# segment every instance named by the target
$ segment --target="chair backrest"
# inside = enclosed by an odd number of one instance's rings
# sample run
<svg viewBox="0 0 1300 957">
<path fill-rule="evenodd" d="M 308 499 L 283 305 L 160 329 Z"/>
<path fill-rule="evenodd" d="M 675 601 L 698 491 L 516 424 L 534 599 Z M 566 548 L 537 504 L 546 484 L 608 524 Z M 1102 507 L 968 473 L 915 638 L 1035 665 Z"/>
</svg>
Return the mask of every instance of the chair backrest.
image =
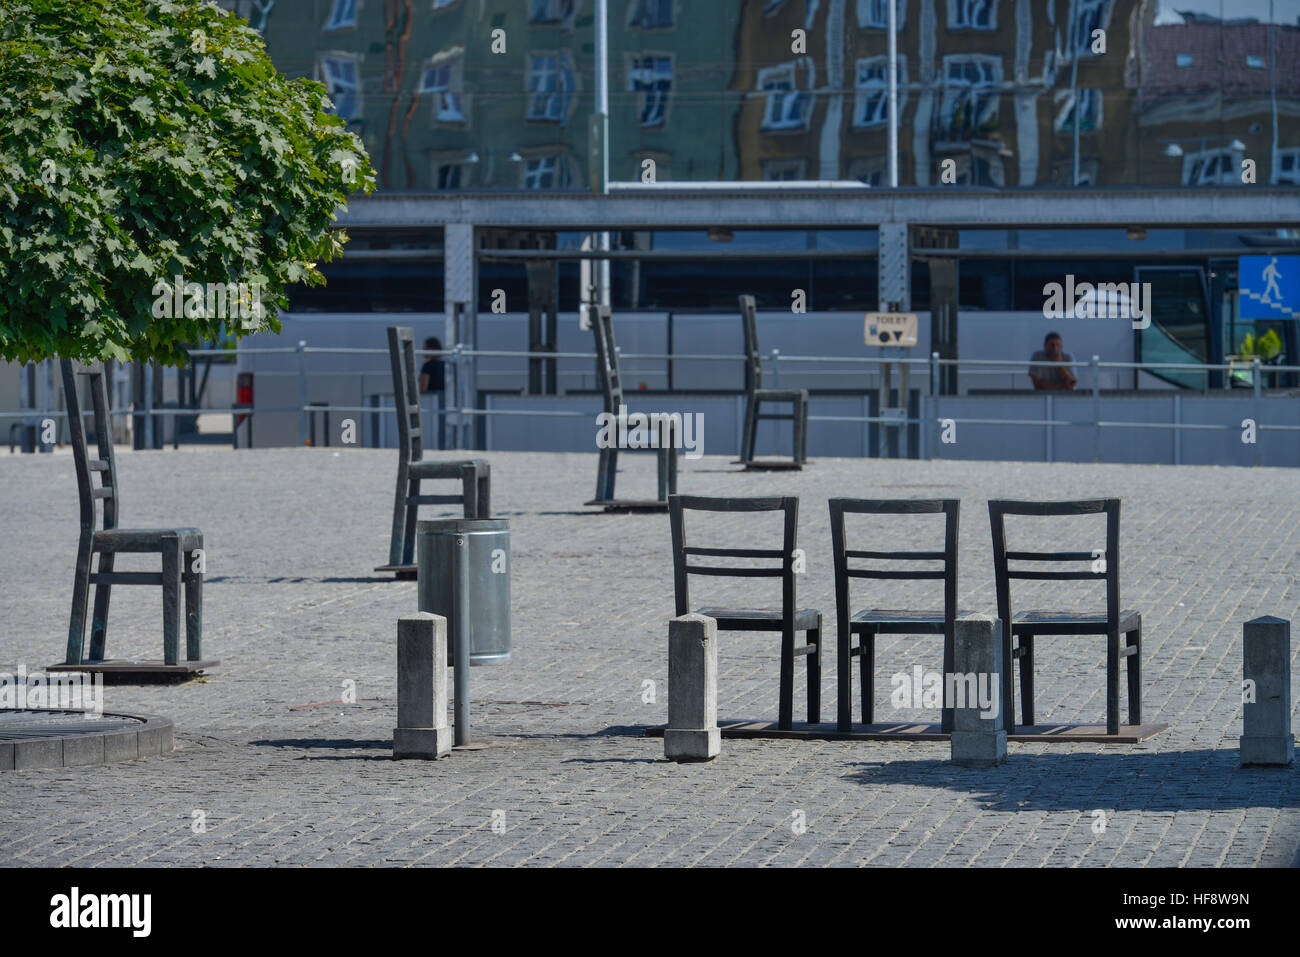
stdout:
<svg viewBox="0 0 1300 957">
<path fill-rule="evenodd" d="M 621 406 L 625 404 L 621 375 L 620 359 L 616 347 L 612 322 L 612 312 L 609 306 L 598 305 L 590 309 L 591 321 L 596 347 L 596 363 L 598 382 L 604 397 L 605 411 L 611 414 L 617 415 Z"/>
<path fill-rule="evenodd" d="M 847 604 L 849 597 L 849 578 L 905 580 L 937 579 L 944 581 L 944 607 L 945 623 L 952 627 L 957 613 L 958 564 L 957 560 L 960 502 L 955 499 L 902 499 L 880 500 L 833 498 L 829 502 L 835 581 L 838 600 Z M 848 549 L 846 545 L 845 514 L 943 514 L 945 518 L 944 547 L 939 551 L 884 551 Z M 850 559 L 881 561 L 942 562 L 942 569 L 908 567 L 904 569 L 852 568 L 849 564 Z"/>
<path fill-rule="evenodd" d="M 760 389 L 762 385 L 762 359 L 757 330 L 755 296 L 745 294 L 738 297 L 743 323 L 746 360 L 745 367 L 745 391 L 748 392 Z"/>
<path fill-rule="evenodd" d="M 1113 625 L 1117 625 L 1120 611 L 1119 578 L 1119 533 L 1120 499 L 1104 499 L 1049 502 L 1035 502 L 992 500 L 988 502 L 992 535 L 996 593 L 1000 619 L 1010 628 L 1010 580 L 1104 580 L 1106 585 L 1107 617 Z M 1047 551 L 1008 551 L 1006 547 L 1005 515 L 1045 516 L 1077 516 L 1103 513 L 1106 518 L 1106 548 L 1083 552 Z M 1088 562 L 1088 569 L 1073 571 L 1047 571 L 1013 568 L 1009 567 L 1009 562 Z M 1097 571 L 1092 570 L 1099 559 L 1104 559 L 1103 569 Z"/>
<path fill-rule="evenodd" d="M 421 414 L 419 400 L 419 383 L 416 367 L 413 328 L 392 326 L 387 328 L 393 383 L 394 403 L 396 408 L 399 432 L 399 446 L 402 456 L 408 461 L 420 461 L 422 457 L 422 441 Z"/>
<path fill-rule="evenodd" d="M 118 486 L 103 363 L 74 370 L 72 360 L 62 359 L 60 363 L 67 409 L 69 434 L 73 448 L 79 493 L 81 529 L 85 532 L 96 529 L 95 500 L 103 501 L 103 530 L 115 528 L 118 522 Z M 90 459 L 77 382 L 78 375 L 88 378 L 98 458 Z M 94 474 L 100 475 L 101 483 L 97 488 L 91 479 Z"/>
<path fill-rule="evenodd" d="M 782 615 L 792 623 L 795 609 L 794 551 L 796 547 L 798 499 L 792 496 L 776 497 L 723 498 L 669 495 L 669 510 L 673 549 L 676 614 L 680 616 L 690 612 L 689 575 L 724 577 L 769 577 L 782 579 Z M 782 548 L 778 549 L 744 548 L 723 548 L 688 546 L 685 541 L 684 514 L 688 510 L 736 513 L 779 511 L 784 512 Z M 761 567 L 723 567 L 690 564 L 690 556 L 767 559 L 773 562 Z"/>
</svg>

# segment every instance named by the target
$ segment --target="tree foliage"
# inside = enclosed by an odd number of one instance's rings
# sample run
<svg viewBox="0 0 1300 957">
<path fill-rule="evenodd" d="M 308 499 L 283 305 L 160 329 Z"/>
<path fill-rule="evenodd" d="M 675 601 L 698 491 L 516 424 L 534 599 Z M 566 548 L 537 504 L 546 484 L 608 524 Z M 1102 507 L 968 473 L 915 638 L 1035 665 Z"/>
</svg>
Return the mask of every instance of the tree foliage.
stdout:
<svg viewBox="0 0 1300 957">
<path fill-rule="evenodd" d="M 374 189 L 374 174 L 358 139 L 343 128 L 321 83 L 285 77 L 274 68 L 258 33 L 233 14 L 201 0 L 0 0 L 0 358 L 23 361 L 59 356 L 91 361 L 110 357 L 184 364 L 184 345 L 265 327 L 277 332 L 287 284 L 324 282 L 315 265 L 339 255 L 347 236 L 329 227 L 350 193 Z M 158 290 L 178 275 L 193 283 L 247 283 L 259 289 L 263 318 L 256 323 L 231 322 L 191 304 L 175 317 L 155 318 Z"/>
</svg>

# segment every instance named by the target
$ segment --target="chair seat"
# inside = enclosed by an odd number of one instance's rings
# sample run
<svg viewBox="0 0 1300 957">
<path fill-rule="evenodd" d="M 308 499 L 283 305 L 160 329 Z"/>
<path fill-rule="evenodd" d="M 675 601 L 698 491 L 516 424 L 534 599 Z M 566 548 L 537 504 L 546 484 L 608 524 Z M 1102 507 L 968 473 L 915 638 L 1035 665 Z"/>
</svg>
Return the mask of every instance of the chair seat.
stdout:
<svg viewBox="0 0 1300 957">
<path fill-rule="evenodd" d="M 199 529 L 191 528 L 167 529 L 131 529 L 116 528 L 94 532 L 92 546 L 95 551 L 104 552 L 161 552 L 164 539 L 178 538 L 181 550 L 186 551 L 201 548 L 203 544 L 203 535 Z"/>
<path fill-rule="evenodd" d="M 780 609 L 762 609 L 706 607 L 698 609 L 695 613 L 716 619 L 720 630 L 731 630 L 780 631 L 782 616 Z M 820 627 L 820 612 L 814 609 L 797 609 L 794 614 L 794 626 L 796 631 L 803 631 Z"/>
<path fill-rule="evenodd" d="M 461 478 L 461 469 L 465 466 L 479 467 L 486 463 L 482 460 L 473 460 L 441 461 L 416 461 L 409 464 L 409 477 L 422 479 L 445 478 Z"/>
<path fill-rule="evenodd" d="M 783 390 L 761 388 L 755 391 L 756 397 L 763 400 L 778 401 L 793 401 L 797 399 L 807 399 L 808 394 L 806 390 Z"/>
<path fill-rule="evenodd" d="M 1105 612 L 1055 611 L 1050 610 L 1030 610 L 1012 614 L 1012 634 L 1106 634 L 1108 618 Z M 1120 611 L 1118 630 L 1122 633 L 1139 630 L 1141 626 L 1141 614 L 1135 611 L 1126 609 Z"/>
<path fill-rule="evenodd" d="M 944 611 L 888 609 L 874 608 L 858 612 L 850 618 L 850 626 L 851 630 L 866 631 L 868 626 L 877 631 L 905 633 L 942 632 L 945 620 Z M 957 610 L 957 617 L 964 617 L 973 614 L 970 610 Z M 860 629 L 853 626 L 864 626 Z"/>
</svg>

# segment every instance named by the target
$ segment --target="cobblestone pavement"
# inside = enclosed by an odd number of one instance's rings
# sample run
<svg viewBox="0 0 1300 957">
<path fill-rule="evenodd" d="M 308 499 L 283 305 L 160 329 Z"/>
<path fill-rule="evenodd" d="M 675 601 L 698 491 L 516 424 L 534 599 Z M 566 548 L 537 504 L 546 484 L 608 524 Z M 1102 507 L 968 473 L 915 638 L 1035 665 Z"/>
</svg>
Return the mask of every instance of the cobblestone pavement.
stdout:
<svg viewBox="0 0 1300 957">
<path fill-rule="evenodd" d="M 1220 468 L 821 460 L 801 473 L 742 474 L 717 456 L 683 462 L 682 492 L 719 495 L 794 494 L 801 497 L 800 544 L 808 553 L 799 602 L 834 617 L 827 497 L 959 497 L 963 504 L 960 598 L 964 608 L 995 613 L 986 498 L 1122 497 L 1123 603 L 1144 613 L 1144 717 L 1171 727 L 1137 746 L 1010 744 L 1007 765 L 983 771 L 952 767 L 947 744 L 724 740 L 722 757 L 707 765 L 672 765 L 642 729 L 667 721 L 667 621 L 673 609 L 667 516 L 598 514 L 581 508 L 595 482 L 595 455 L 492 453 L 494 509 L 512 522 L 513 658 L 472 672 L 474 729 L 485 745 L 438 762 L 393 762 L 396 617 L 416 609 L 416 586 L 371 573 L 386 557 L 396 453 L 366 450 L 201 450 L 120 454 L 125 525 L 197 525 L 206 533 L 205 652 L 223 662 L 206 680 L 179 685 L 109 686 L 106 707 L 173 717 L 178 750 L 160 759 L 81 769 L 0 772 L 0 865 L 521 865 L 1294 865 L 1300 845 L 1300 770 L 1239 769 L 1241 622 L 1266 613 L 1297 620 L 1300 484 L 1294 471 Z M 0 457 L 0 672 L 63 660 L 77 527 L 76 491 L 70 454 Z M 1104 721 L 1103 638 L 1038 639 L 1040 722 Z M 775 718 L 778 636 L 722 635 L 718 703 L 722 717 Z M 158 589 L 117 588 L 109 637 L 109 657 L 160 657 Z M 930 713 L 891 710 L 889 675 L 942 666 L 938 638 L 881 638 L 875 701 L 883 718 L 935 718 Z M 1067 549 L 1101 547 L 1100 522 L 1078 535 L 1053 527 L 1011 526 Z M 654 458 L 625 455 L 620 495 L 651 494 Z M 713 526 L 721 543 L 757 542 L 777 528 L 752 521 Z M 834 718 L 833 624 L 824 668 L 823 717 Z M 867 582 L 857 602 L 925 600 L 905 589 L 871 593 Z M 902 547 L 915 539 L 891 525 L 864 547 Z M 1070 598 L 1026 582 L 1023 607 Z M 803 663 L 796 666 L 796 720 L 803 719 Z M 346 680 L 356 681 L 356 704 L 340 703 Z"/>
</svg>

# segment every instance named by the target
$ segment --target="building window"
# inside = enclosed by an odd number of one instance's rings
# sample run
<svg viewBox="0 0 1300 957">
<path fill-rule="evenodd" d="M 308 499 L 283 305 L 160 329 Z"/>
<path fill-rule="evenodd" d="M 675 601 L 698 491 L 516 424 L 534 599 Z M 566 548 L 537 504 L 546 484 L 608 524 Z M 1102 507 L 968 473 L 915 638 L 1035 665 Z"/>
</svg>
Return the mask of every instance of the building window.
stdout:
<svg viewBox="0 0 1300 957">
<path fill-rule="evenodd" d="M 888 0 L 857 0 L 857 20 L 861 28 L 882 29 L 888 29 Z M 906 0 L 896 0 L 896 32 L 902 31 L 905 25 L 906 9 Z"/>
<path fill-rule="evenodd" d="M 627 26 L 631 28 L 650 29 L 662 29 L 671 28 L 674 24 L 673 0 L 629 0 Z"/>
<path fill-rule="evenodd" d="M 768 95 L 760 129 L 767 131 L 805 129 L 811 119 L 811 97 L 808 92 L 796 90 L 796 64 L 787 63 L 779 66 L 761 69 L 758 74 L 758 89 Z"/>
<path fill-rule="evenodd" d="M 575 87 L 574 68 L 567 53 L 542 53 L 529 55 L 530 66 L 527 80 L 529 97 L 527 111 L 527 120 L 554 122 L 564 124 L 567 118 Z"/>
<path fill-rule="evenodd" d="M 463 189 L 469 187 L 471 169 L 468 164 L 456 163 L 439 163 L 435 164 L 434 187 L 440 190 L 454 190 Z"/>
<path fill-rule="evenodd" d="M 1247 67 L 1251 69 L 1265 69 L 1265 64 L 1264 59 L 1260 56 L 1254 55 L 1247 55 L 1246 60 Z"/>
<path fill-rule="evenodd" d="M 806 179 L 806 160 L 801 159 L 764 160 L 761 164 L 761 176 L 764 181 L 798 181 Z"/>
<path fill-rule="evenodd" d="M 872 186 L 881 186 L 886 185 L 887 166 L 885 161 L 877 158 L 855 160 L 850 164 L 848 178 L 859 181 Z"/>
<path fill-rule="evenodd" d="M 1277 157 L 1272 181 L 1276 184 L 1287 184 L 1300 185 L 1300 148 L 1292 148 L 1277 151 Z"/>
<path fill-rule="evenodd" d="M 523 188 L 530 190 L 544 190 L 570 187 L 572 181 L 571 170 L 565 158 L 559 155 L 529 157 L 524 164 Z"/>
<path fill-rule="evenodd" d="M 662 127 L 665 123 L 673 76 L 673 65 L 670 55 L 647 55 L 630 58 L 628 70 L 628 90 L 640 94 L 640 127 Z"/>
<path fill-rule="evenodd" d="M 331 30 L 356 26 L 356 10 L 357 0 L 334 0 L 332 11 L 324 29 Z"/>
<path fill-rule="evenodd" d="M 1181 53 L 1176 55 L 1176 66 L 1179 68 L 1189 68 L 1193 66 L 1194 60 L 1190 54 L 1185 54 Z"/>
<path fill-rule="evenodd" d="M 562 25 L 571 24 L 576 11 L 576 0 L 528 0 L 529 12 L 529 23 L 535 25 Z"/>
<path fill-rule="evenodd" d="M 433 98 L 434 122 L 461 125 L 467 123 L 462 93 L 463 56 L 458 53 L 434 58 L 423 72 L 419 89 L 420 94 L 430 94 Z"/>
<path fill-rule="evenodd" d="M 959 29 L 996 30 L 996 0 L 948 0 L 948 29 Z"/>
<path fill-rule="evenodd" d="M 1071 25 L 1072 41 L 1073 50 L 1080 56 L 1092 54 L 1093 32 L 1100 29 L 1104 30 L 1108 21 L 1113 0 L 1075 0 L 1075 18 Z"/>
<path fill-rule="evenodd" d="M 361 101 L 358 82 L 359 64 L 357 55 L 341 54 L 324 54 L 319 58 L 319 69 L 320 79 L 324 84 L 333 103 L 337 115 L 348 121 L 358 118 L 361 113 Z"/>
<path fill-rule="evenodd" d="M 1054 124 L 1055 133 L 1072 133 L 1074 129 L 1076 106 L 1079 116 L 1079 132 L 1085 133 L 1100 129 L 1102 122 L 1102 91 L 1098 89 L 1080 89 L 1076 91 L 1066 90 L 1058 91 L 1056 97 L 1059 107 Z M 1075 97 L 1077 91 L 1077 102 Z"/>
<path fill-rule="evenodd" d="M 858 60 L 855 79 L 855 99 L 853 124 L 857 127 L 869 127 L 883 124 L 888 121 L 888 56 L 877 56 Z M 899 111 L 901 115 L 906 101 L 905 86 L 907 81 L 906 58 L 900 54 L 898 58 L 897 78 Z"/>
<path fill-rule="evenodd" d="M 949 56 L 944 58 L 944 90 L 940 110 L 937 117 L 939 140 L 966 141 L 987 136 L 997 125 L 999 105 L 999 86 L 1002 80 L 1001 61 L 996 57 L 979 54 Z"/>
<path fill-rule="evenodd" d="M 1184 155 L 1183 181 L 1185 185 L 1229 185 L 1239 183 L 1240 165 L 1240 156 L 1235 151 L 1219 149 Z"/>
</svg>

